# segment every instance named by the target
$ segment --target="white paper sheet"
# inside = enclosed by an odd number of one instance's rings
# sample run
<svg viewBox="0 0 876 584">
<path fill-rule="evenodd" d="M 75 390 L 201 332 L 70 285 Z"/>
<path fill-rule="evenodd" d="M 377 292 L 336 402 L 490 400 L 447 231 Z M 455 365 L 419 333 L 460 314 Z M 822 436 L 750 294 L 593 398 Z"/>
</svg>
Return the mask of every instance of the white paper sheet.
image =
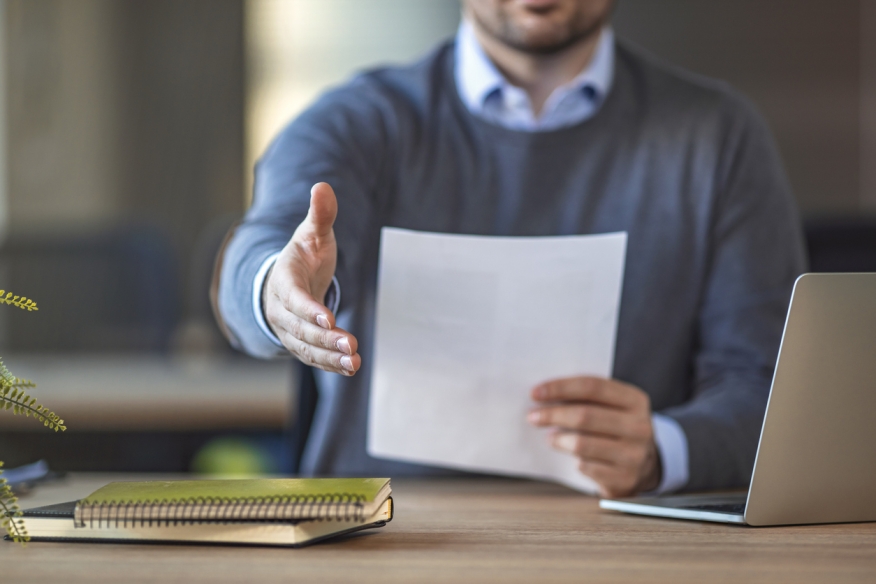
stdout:
<svg viewBox="0 0 876 584">
<path fill-rule="evenodd" d="M 585 374 L 609 377 L 612 369 L 627 233 L 555 237 L 493 237 L 448 235 L 384 228 L 381 242 L 374 358 L 367 447 L 372 456 L 474 471 L 554 480 L 582 491 L 595 493 L 595 482 L 578 471 L 575 457 L 550 448 L 545 429 L 532 428 L 524 419 L 534 405 L 529 396 L 533 386 L 548 379 Z"/>
</svg>

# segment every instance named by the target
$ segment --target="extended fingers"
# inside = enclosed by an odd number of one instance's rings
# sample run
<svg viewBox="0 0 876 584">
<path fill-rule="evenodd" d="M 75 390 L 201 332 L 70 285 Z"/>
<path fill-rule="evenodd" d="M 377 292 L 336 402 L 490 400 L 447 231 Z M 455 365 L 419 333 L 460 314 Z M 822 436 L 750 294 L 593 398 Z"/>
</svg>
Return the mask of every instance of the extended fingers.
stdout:
<svg viewBox="0 0 876 584">
<path fill-rule="evenodd" d="M 598 484 L 600 491 L 600 496 L 610 498 L 629 496 L 636 493 L 637 481 L 634 475 L 615 466 L 598 461 L 581 460 L 578 466 L 581 473 L 591 478 Z"/>
<path fill-rule="evenodd" d="M 335 321 L 334 316 L 328 308 L 313 298 L 309 292 L 296 285 L 292 284 L 286 288 L 288 291 L 284 298 L 280 298 L 283 308 L 290 313 L 307 322 L 315 325 L 327 330 L 331 330 L 335 325 Z"/>
<path fill-rule="evenodd" d="M 548 381 L 537 386 L 532 391 L 532 398 L 537 401 L 582 401 L 599 403 L 619 408 L 628 409 L 650 407 L 647 394 L 637 387 L 615 380 L 596 377 L 582 376 Z"/>
<path fill-rule="evenodd" d="M 286 348 L 303 362 L 330 371 L 350 375 L 356 372 L 361 364 L 361 359 L 357 352 L 357 340 L 352 334 L 339 328 L 327 330 L 304 320 L 287 311 L 284 315 L 274 318 L 275 330 Z"/>
<path fill-rule="evenodd" d="M 336 351 L 348 355 L 354 355 L 358 349 L 356 337 L 340 328 L 328 330 L 310 323 L 291 313 L 286 313 L 286 317 L 277 319 L 280 330 L 298 340 L 303 341 L 311 345 L 331 351 Z"/>
<path fill-rule="evenodd" d="M 281 337 L 283 344 L 297 357 L 305 364 L 313 366 L 329 371 L 346 375 L 351 375 L 357 371 L 361 365 L 361 357 L 357 354 L 350 355 L 336 351 L 322 348 L 299 339 L 284 331 Z"/>
<path fill-rule="evenodd" d="M 638 491 L 655 489 L 660 485 L 661 469 L 656 445 L 651 441 L 617 439 L 576 432 L 560 432 L 550 435 L 551 445 L 558 450 L 574 455 L 578 460 L 580 471 L 596 481 L 600 486 L 603 496 L 613 497 L 630 495 Z"/>
<path fill-rule="evenodd" d="M 639 485 L 639 474 L 629 466 L 623 466 L 608 461 L 586 458 L 580 458 L 578 462 L 578 468 L 581 473 L 591 478 L 598 485 L 601 496 L 609 498 L 629 496 L 637 492 Z"/>
<path fill-rule="evenodd" d="M 558 450 L 570 453 L 582 460 L 602 462 L 614 466 L 630 469 L 637 471 L 647 455 L 647 444 L 643 442 L 632 442 L 574 432 L 558 432 L 551 437 L 551 445 Z"/>
<path fill-rule="evenodd" d="M 282 297 L 275 295 L 282 301 L 268 303 L 265 308 L 265 315 L 272 328 L 284 346 L 304 363 L 329 371 L 349 375 L 355 373 L 361 365 L 361 357 L 357 354 L 358 344 L 355 336 L 342 329 L 335 327 L 334 316 L 324 305 L 318 303 L 303 289 L 293 284 L 284 288 L 288 291 Z"/>
<path fill-rule="evenodd" d="M 564 404 L 560 405 L 543 407 L 530 412 L 527 419 L 532 424 L 538 426 L 554 426 L 560 429 L 637 439 L 646 439 L 651 436 L 650 418 L 631 414 L 620 410 L 593 405 Z"/>
</svg>

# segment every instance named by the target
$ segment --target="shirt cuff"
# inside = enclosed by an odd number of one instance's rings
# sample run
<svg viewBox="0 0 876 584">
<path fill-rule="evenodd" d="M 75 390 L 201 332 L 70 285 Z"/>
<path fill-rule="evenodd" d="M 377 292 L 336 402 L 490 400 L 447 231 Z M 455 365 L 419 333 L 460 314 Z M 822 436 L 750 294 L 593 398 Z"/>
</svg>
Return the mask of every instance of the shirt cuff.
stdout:
<svg viewBox="0 0 876 584">
<path fill-rule="evenodd" d="M 256 322 L 259 328 L 273 343 L 282 348 L 283 346 L 281 342 L 268 325 L 265 318 L 262 307 L 262 292 L 267 274 L 280 254 L 278 252 L 269 256 L 261 265 L 254 278 L 252 300 L 252 307 Z"/>
<path fill-rule="evenodd" d="M 268 325 L 262 307 L 262 294 L 265 280 L 269 271 L 280 254 L 278 252 L 269 256 L 261 265 L 254 278 L 252 302 L 254 316 L 259 329 L 275 344 L 279 347 L 284 346 Z M 340 303 L 341 292 L 337 278 L 333 276 L 332 281 L 326 294 L 324 301 L 325 306 L 331 310 L 333 314 L 336 314 Z"/>
<path fill-rule="evenodd" d="M 689 479 L 689 458 L 687 438 L 681 426 L 672 418 L 655 412 L 652 416 L 652 424 L 656 446 L 660 457 L 662 468 L 662 477 L 659 485 L 654 493 L 659 494 L 675 491 L 685 486 Z"/>
</svg>

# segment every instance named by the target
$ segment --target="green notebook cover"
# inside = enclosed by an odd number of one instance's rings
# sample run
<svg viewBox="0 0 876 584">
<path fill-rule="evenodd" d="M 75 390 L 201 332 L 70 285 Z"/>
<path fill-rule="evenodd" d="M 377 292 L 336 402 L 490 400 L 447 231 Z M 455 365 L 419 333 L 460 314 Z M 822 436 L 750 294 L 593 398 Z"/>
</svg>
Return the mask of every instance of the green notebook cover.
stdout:
<svg viewBox="0 0 876 584">
<path fill-rule="evenodd" d="M 98 489 L 79 503 L 94 505 L 114 503 L 155 503 L 202 499 L 225 500 L 246 500 L 299 499 L 311 497 L 322 498 L 346 495 L 364 502 L 372 502 L 384 486 L 389 482 L 389 478 L 299 478 L 289 479 L 274 478 L 268 479 L 181 480 L 177 481 L 115 482 Z"/>
</svg>

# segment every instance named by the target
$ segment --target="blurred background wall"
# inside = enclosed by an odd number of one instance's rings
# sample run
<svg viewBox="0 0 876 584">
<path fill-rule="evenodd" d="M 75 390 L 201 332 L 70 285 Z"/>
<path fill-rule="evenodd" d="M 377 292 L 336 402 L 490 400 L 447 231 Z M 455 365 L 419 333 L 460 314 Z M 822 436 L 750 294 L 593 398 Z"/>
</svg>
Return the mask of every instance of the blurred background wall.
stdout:
<svg viewBox="0 0 876 584">
<path fill-rule="evenodd" d="M 456 0 L 280 0 L 248 0 L 246 4 L 247 100 L 247 147 L 246 166 L 249 170 L 277 131 L 325 89 L 342 82 L 357 71 L 378 64 L 410 62 L 455 32 L 459 19 L 460 8 Z"/>
<path fill-rule="evenodd" d="M 244 6 L 238 1 L 9 0 L 5 2 L 6 172 L 5 226 L 9 281 L 3 285 L 42 300 L 44 312 L 23 322 L 23 315 L 13 315 L 11 324 L 16 350 L 167 350 L 184 339 L 191 323 L 208 319 L 204 289 L 209 259 L 199 253 L 217 220 L 223 228 L 242 212 L 244 184 Z"/>
<path fill-rule="evenodd" d="M 872 113 L 874 102 L 865 103 L 863 92 L 865 77 L 872 79 L 872 66 L 865 68 L 865 29 L 874 3 L 870 0 L 740 0 L 700 2 L 693 0 L 620 0 L 616 21 L 619 33 L 679 65 L 704 74 L 726 80 L 754 100 L 768 120 L 776 136 L 799 203 L 807 215 L 830 213 L 855 213 L 872 204 L 872 195 L 865 195 L 862 168 L 863 106 Z"/>
<path fill-rule="evenodd" d="M 214 254 L 226 229 L 249 205 L 253 163 L 281 127 L 328 87 L 367 67 L 412 60 L 455 32 L 460 16 L 456 0 L 0 0 L 0 287 L 37 299 L 41 311 L 27 315 L 0 309 L 0 349 L 6 354 L 104 356 L 78 374 L 86 380 L 114 355 L 165 359 L 154 366 L 169 375 L 169 360 L 213 356 L 213 363 L 246 362 L 221 340 L 211 318 L 206 292 Z M 613 23 L 619 35 L 683 67 L 727 81 L 754 100 L 773 129 L 813 242 L 841 233 L 868 262 L 876 259 L 876 0 L 619 0 Z M 264 401 L 265 415 L 200 425 L 200 435 L 189 432 L 183 415 L 175 431 L 160 420 L 177 419 L 155 397 L 142 399 L 158 413 L 131 426 L 130 446 L 111 456 L 76 459 L 74 444 L 65 459 L 70 468 L 117 468 L 133 451 L 150 453 L 143 469 L 185 469 L 206 440 L 238 429 L 278 437 L 285 417 L 268 415 L 279 402 Z M 5 420 L 0 417 L 0 450 L 18 449 L 22 461 L 41 450 L 2 432 Z M 122 427 L 96 425 L 89 448 L 104 442 L 107 431 L 121 437 Z M 181 389 L 193 384 L 189 366 L 178 377 Z M 201 388 L 223 381 L 201 376 Z M 842 246 L 833 258 L 850 256 Z M 140 365 L 126 369 L 151 375 Z M 196 397 L 213 404 L 209 392 Z"/>
</svg>

